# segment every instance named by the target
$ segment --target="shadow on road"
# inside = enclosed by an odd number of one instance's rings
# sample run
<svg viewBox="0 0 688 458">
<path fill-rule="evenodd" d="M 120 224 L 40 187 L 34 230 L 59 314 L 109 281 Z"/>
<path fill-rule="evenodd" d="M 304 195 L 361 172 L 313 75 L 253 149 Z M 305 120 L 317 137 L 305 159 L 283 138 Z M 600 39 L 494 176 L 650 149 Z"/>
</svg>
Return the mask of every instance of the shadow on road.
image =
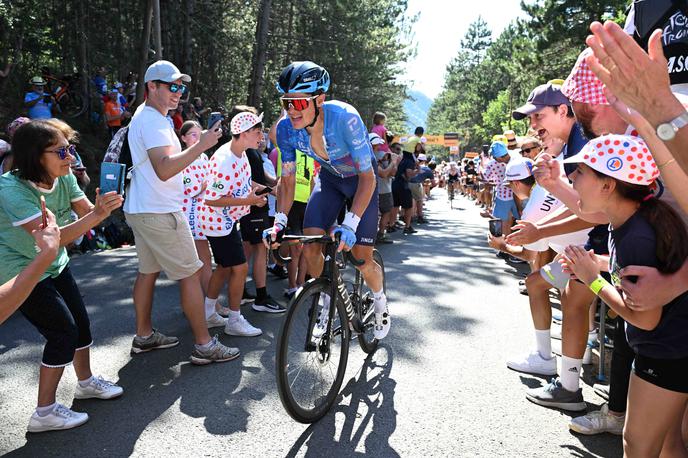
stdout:
<svg viewBox="0 0 688 458">
<path fill-rule="evenodd" d="M 389 445 L 389 438 L 395 430 L 397 413 L 394 407 L 394 397 L 396 381 L 390 377 L 394 356 L 392 348 L 381 345 L 375 354 L 368 356 L 357 377 L 351 378 L 341 391 L 337 400 L 338 404 L 320 421 L 308 427 L 297 440 L 288 452 L 286 457 L 294 457 L 301 453 L 308 457 L 361 455 L 391 457 L 400 455 Z M 339 431 L 336 423 L 336 416 L 344 414 L 344 422 Z M 348 406 L 340 403 L 350 397 Z"/>
</svg>

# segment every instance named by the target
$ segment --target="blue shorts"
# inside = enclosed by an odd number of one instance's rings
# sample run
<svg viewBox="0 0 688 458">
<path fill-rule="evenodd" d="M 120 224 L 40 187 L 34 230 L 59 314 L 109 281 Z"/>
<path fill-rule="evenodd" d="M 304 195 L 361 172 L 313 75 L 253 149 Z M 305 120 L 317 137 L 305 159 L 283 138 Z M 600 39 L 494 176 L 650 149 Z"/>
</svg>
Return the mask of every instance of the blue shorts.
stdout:
<svg viewBox="0 0 688 458">
<path fill-rule="evenodd" d="M 329 172 L 325 168 L 321 168 L 320 174 L 306 207 L 303 225 L 304 228 L 318 228 L 327 232 L 337 223 L 336 219 L 346 200 L 352 199 L 356 192 L 358 184 L 358 176 L 346 177 L 338 177 Z M 374 245 L 378 224 L 378 196 L 376 186 L 374 192 L 367 207 L 362 216 L 356 231 L 356 244 L 370 246 Z"/>
<path fill-rule="evenodd" d="M 506 221 L 509 219 L 509 212 L 515 220 L 520 217 L 518 209 L 514 200 L 512 199 L 508 200 L 494 199 L 494 209 L 492 213 L 494 217 Z"/>
</svg>

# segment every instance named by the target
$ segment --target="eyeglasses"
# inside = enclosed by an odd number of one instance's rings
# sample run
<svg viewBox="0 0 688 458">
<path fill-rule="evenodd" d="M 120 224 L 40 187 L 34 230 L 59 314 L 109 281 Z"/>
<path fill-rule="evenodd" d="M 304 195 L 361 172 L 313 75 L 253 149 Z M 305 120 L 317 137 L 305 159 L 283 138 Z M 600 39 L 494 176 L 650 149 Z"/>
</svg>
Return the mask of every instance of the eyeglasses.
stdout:
<svg viewBox="0 0 688 458">
<path fill-rule="evenodd" d="M 58 148 L 54 150 L 46 150 L 45 152 L 58 154 L 60 160 L 65 160 L 69 154 L 70 155 L 76 158 L 76 148 L 74 145 L 70 144 L 70 145 L 63 147 Z"/>
<path fill-rule="evenodd" d="M 183 84 L 171 83 L 159 80 L 157 80 L 154 82 L 164 85 L 168 86 L 170 92 L 175 94 L 181 91 L 182 95 L 186 94 L 188 90 L 187 86 Z"/>
<path fill-rule="evenodd" d="M 531 150 L 536 150 L 540 149 L 540 146 L 532 146 L 534 147 L 522 148 L 521 147 L 521 152 L 527 154 L 529 154 Z"/>
<path fill-rule="evenodd" d="M 310 104 L 310 101 L 318 97 L 317 95 L 315 96 L 299 98 L 289 98 L 281 97 L 280 100 L 282 107 L 287 111 L 291 108 L 299 112 L 307 109 Z"/>
</svg>

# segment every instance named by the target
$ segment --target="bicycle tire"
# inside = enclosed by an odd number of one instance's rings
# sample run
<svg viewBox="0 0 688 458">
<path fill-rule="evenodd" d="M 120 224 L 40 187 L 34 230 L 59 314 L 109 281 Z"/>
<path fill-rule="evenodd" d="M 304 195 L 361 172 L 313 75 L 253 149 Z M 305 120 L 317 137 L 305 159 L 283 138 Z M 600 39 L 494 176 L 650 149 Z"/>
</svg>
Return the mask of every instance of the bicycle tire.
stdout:
<svg viewBox="0 0 688 458">
<path fill-rule="evenodd" d="M 379 340 L 375 338 L 373 333 L 374 325 L 374 312 L 369 314 L 367 312 L 373 307 L 372 296 L 372 292 L 369 291 L 360 297 L 362 311 L 361 316 L 361 322 L 364 327 L 364 331 L 358 334 L 358 342 L 360 347 L 365 353 L 370 354 L 374 353 L 377 349 L 379 344 Z M 386 295 L 386 280 L 383 260 L 378 250 L 374 249 L 373 252 L 373 260 L 381 267 L 383 278 L 383 290 Z"/>
<path fill-rule="evenodd" d="M 299 291 L 285 317 L 277 344 L 276 361 L 276 372 L 279 396 L 283 406 L 291 417 L 300 423 L 314 423 L 328 413 L 338 396 L 345 374 L 348 357 L 350 334 L 348 320 L 341 300 L 336 300 L 336 311 L 332 325 L 333 329 L 339 328 L 338 339 L 339 355 L 335 355 L 338 364 L 335 372 L 329 364 L 327 374 L 322 370 L 316 375 L 313 384 L 323 383 L 329 374 L 333 380 L 322 385 L 328 385 L 325 390 L 320 390 L 312 403 L 303 403 L 302 394 L 294 385 L 301 375 L 307 376 L 309 372 L 324 369 L 332 358 L 323 362 L 316 345 L 312 344 L 311 330 L 317 318 L 319 293 L 331 293 L 331 284 L 329 280 L 320 278 L 310 281 Z M 299 362 L 293 353 L 308 355 L 301 358 L 307 360 L 298 367 L 294 366 Z M 301 347 L 301 352 L 289 350 Z M 298 330 L 302 331 L 302 335 L 297 335 Z M 309 345 L 316 349 L 308 350 Z M 309 364 L 308 368 L 305 367 L 305 362 Z M 332 353 L 332 346 L 328 348 Z"/>
<path fill-rule="evenodd" d="M 75 118 L 81 115 L 85 112 L 86 108 L 82 95 L 76 92 L 68 90 L 67 92 L 63 93 L 61 97 L 57 101 L 57 102 L 65 116 L 69 118 Z"/>
</svg>

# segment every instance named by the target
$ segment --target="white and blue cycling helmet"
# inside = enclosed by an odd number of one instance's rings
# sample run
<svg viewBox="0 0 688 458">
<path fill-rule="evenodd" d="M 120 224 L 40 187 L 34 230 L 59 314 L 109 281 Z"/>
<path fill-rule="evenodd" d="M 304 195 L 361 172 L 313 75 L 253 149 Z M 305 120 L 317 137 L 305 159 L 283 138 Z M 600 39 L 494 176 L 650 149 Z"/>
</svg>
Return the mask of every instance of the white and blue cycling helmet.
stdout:
<svg viewBox="0 0 688 458">
<path fill-rule="evenodd" d="M 330 77 L 328 72 L 322 67 L 310 61 L 298 61 L 290 64 L 282 70 L 277 82 L 276 87 L 280 94 L 299 93 L 307 93 L 311 94 L 327 92 L 330 86 Z"/>
</svg>

